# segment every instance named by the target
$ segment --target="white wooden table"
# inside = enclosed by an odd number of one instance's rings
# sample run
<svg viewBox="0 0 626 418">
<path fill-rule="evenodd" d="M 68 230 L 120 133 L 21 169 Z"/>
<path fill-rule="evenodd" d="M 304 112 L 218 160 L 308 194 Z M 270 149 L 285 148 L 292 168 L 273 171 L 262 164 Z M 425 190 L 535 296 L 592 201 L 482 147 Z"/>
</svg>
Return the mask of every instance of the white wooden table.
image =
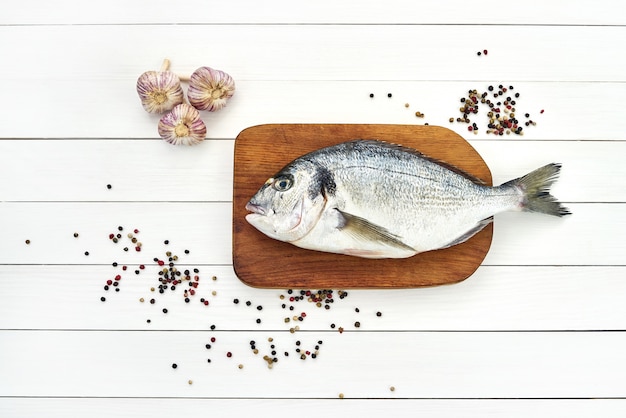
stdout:
<svg viewBox="0 0 626 418">
<path fill-rule="evenodd" d="M 540 1 L 481 3 L 461 1 L 309 2 L 110 1 L 97 3 L 25 1 L 3 5 L 0 15 L 0 178 L 0 417 L 133 416 L 356 416 L 433 417 L 624 416 L 626 412 L 626 303 L 625 237 L 626 168 L 625 67 L 626 9 L 612 1 L 575 0 L 565 3 Z M 552 161 L 563 163 L 562 177 L 553 191 L 574 213 L 565 219 L 519 213 L 496 216 L 492 248 L 480 269 L 462 284 L 426 289 L 352 291 L 326 311 L 304 301 L 282 310 L 284 290 L 252 289 L 239 282 L 231 265 L 232 171 L 234 138 L 244 128 L 263 123 L 382 123 L 443 125 L 460 133 L 482 154 L 498 184 Z M 208 64 L 234 76 L 238 91 L 223 111 L 204 115 L 209 138 L 197 147 L 170 147 L 156 133 L 157 118 L 142 111 L 134 85 L 141 72 L 158 68 L 166 56 L 181 75 Z M 475 136 L 461 123 L 450 124 L 467 89 L 485 89 L 489 85 L 513 85 L 520 94 L 518 108 L 538 123 L 520 136 L 488 136 L 479 115 L 480 130 Z M 179 269 L 199 268 L 200 286 L 187 305 L 181 290 L 150 293 L 166 251 L 179 255 Z M 273 343 L 279 360 L 271 370 L 262 358 Z M 283 318 L 307 313 L 294 334 Z M 135 228 L 143 247 L 138 254 L 125 236 Z M 299 359 L 296 349 L 314 351 L 320 339 L 318 358 Z M 116 292 L 102 287 L 117 274 L 123 276 Z M 107 237 L 125 227 L 117 246 Z M 254 339 L 259 353 L 254 355 L 249 342 Z"/>
</svg>

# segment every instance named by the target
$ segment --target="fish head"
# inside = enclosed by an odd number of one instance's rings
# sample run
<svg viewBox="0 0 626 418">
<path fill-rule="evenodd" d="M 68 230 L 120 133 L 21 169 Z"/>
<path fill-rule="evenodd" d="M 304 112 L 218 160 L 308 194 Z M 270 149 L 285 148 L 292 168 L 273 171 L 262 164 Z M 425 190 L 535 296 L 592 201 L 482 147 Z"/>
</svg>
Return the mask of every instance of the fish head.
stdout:
<svg viewBox="0 0 626 418">
<path fill-rule="evenodd" d="M 319 169 L 313 163 L 306 161 L 296 161 L 269 178 L 246 205 L 246 210 L 251 212 L 246 217 L 247 222 L 266 235 L 277 240 L 288 242 L 296 241 L 306 235 L 318 222 L 324 209 L 326 201 L 323 184 L 320 180 Z"/>
</svg>

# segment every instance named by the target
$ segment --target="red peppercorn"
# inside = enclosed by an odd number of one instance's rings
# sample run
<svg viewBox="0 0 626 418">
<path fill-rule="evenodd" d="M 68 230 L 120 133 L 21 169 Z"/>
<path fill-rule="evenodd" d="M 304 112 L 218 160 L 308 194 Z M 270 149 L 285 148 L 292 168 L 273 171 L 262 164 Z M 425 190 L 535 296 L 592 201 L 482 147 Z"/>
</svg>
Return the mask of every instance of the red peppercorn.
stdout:
<svg viewBox="0 0 626 418">
<path fill-rule="evenodd" d="M 139 233 L 139 230 L 138 229 L 134 229 L 134 233 Z"/>
<path fill-rule="evenodd" d="M 141 247 L 140 246 L 136 246 L 135 249 L 138 253 L 139 252 L 141 251 Z"/>
<path fill-rule="evenodd" d="M 164 261 L 160 260 L 159 259 L 158 264 L 159 266 L 163 266 L 165 264 Z"/>
<path fill-rule="evenodd" d="M 139 265 L 139 268 L 143 270 L 144 268 L 145 270 L 145 265 Z"/>
<path fill-rule="evenodd" d="M 472 126 L 468 126 L 468 131 L 473 131 L 473 127 Z"/>
<path fill-rule="evenodd" d="M 486 50 L 483 50 L 483 54 L 486 55 L 488 54 L 488 50 L 484 49 Z"/>
<path fill-rule="evenodd" d="M 210 341 L 214 343 L 216 340 L 216 338 L 215 337 L 211 337 Z"/>
<path fill-rule="evenodd" d="M 122 266 L 122 270 L 126 271 L 127 270 L 127 266 L 123 265 L 125 266 Z"/>
<path fill-rule="evenodd" d="M 205 306 L 208 306 L 209 305 L 209 301 L 208 300 L 204 300 L 204 302 L 203 302 Z"/>
<path fill-rule="evenodd" d="M 541 111 L 540 109 L 540 114 L 543 114 L 544 113 L 544 109 L 542 109 Z"/>
<path fill-rule="evenodd" d="M 230 352 L 228 352 L 227 351 L 226 356 L 230 358 L 231 356 L 232 358 L 232 353 Z"/>
<path fill-rule="evenodd" d="M 107 285 L 112 285 L 113 281 L 109 279 L 109 280 L 106 281 Z"/>
</svg>

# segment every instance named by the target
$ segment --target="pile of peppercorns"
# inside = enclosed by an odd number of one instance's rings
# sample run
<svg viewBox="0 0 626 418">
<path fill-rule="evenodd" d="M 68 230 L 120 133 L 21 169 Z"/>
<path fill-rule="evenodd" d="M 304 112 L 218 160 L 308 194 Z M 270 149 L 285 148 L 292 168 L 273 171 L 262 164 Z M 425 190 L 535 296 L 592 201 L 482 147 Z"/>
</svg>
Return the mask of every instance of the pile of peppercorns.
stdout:
<svg viewBox="0 0 626 418">
<path fill-rule="evenodd" d="M 524 133 L 522 123 L 527 127 L 536 125 L 536 122 L 532 121 L 529 113 L 525 113 L 526 121 L 522 122 L 518 119 L 516 112 L 517 99 L 521 96 L 519 92 L 513 93 L 514 88 L 512 85 L 507 87 L 501 84 L 497 88 L 492 85 L 487 86 L 487 91 L 480 92 L 475 89 L 468 90 L 467 95 L 459 100 L 462 104 L 459 110 L 462 116 L 456 118 L 452 117 L 449 120 L 450 123 L 456 122 L 468 124 L 467 130 L 477 135 L 479 129 L 478 124 L 471 121 L 470 117 L 478 114 L 480 105 L 486 105 L 488 108 L 487 116 L 488 120 L 486 133 L 500 136 L 513 134 L 520 135 Z"/>
</svg>

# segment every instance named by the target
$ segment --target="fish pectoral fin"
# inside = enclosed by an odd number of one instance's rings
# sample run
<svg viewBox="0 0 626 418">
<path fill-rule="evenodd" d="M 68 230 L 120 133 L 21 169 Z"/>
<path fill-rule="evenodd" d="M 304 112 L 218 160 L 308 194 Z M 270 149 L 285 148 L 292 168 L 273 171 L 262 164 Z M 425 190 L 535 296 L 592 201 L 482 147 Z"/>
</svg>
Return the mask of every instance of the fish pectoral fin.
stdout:
<svg viewBox="0 0 626 418">
<path fill-rule="evenodd" d="M 455 245 L 460 244 L 466 241 L 479 232 L 489 224 L 493 221 L 493 216 L 482 220 L 479 222 L 472 228 L 464 234 L 457 238 L 447 245 L 440 248 L 447 248 Z"/>
<path fill-rule="evenodd" d="M 385 244 L 389 246 L 398 248 L 403 250 L 415 252 L 415 250 L 401 241 L 399 237 L 389 231 L 384 227 L 374 224 L 363 218 L 336 209 L 341 220 L 339 224 L 338 229 L 342 230 L 356 238 L 363 241 L 374 242 Z"/>
</svg>

